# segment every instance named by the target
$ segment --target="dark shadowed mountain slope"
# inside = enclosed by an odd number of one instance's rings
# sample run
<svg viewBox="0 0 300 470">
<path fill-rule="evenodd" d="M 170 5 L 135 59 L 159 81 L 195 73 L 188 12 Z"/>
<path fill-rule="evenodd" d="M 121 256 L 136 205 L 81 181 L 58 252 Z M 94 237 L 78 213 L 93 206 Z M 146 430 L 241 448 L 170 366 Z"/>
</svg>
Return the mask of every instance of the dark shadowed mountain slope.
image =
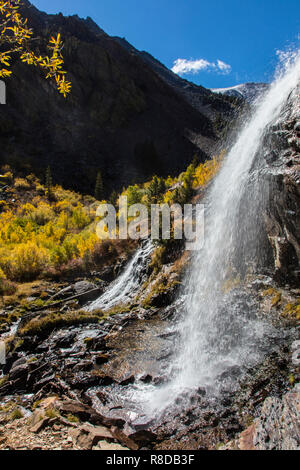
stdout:
<svg viewBox="0 0 300 470">
<path fill-rule="evenodd" d="M 167 83 L 190 103 L 193 107 L 213 121 L 221 113 L 222 118 L 226 121 L 232 119 L 232 116 L 235 114 L 237 103 L 231 96 L 225 95 L 226 96 L 218 95 L 207 89 L 182 78 L 164 65 L 150 54 L 144 51 L 140 51 L 135 48 L 124 38 L 115 37 L 115 40 L 133 55 L 140 57 L 147 64 Z M 242 98 L 242 96 L 238 96 L 238 98 Z"/>
<path fill-rule="evenodd" d="M 13 67 L 13 77 L 7 81 L 7 105 L 0 106 L 0 153 L 1 163 L 8 162 L 21 172 L 35 171 L 41 176 L 50 164 L 54 181 L 84 192 L 93 193 L 97 171 L 102 170 L 107 193 L 133 181 L 144 180 L 155 173 L 163 175 L 178 173 L 191 161 L 196 152 L 203 161 L 209 156 L 217 140 L 213 123 L 208 117 L 194 108 L 167 83 L 142 59 L 124 48 L 114 39 L 110 37 L 90 19 L 82 20 L 78 16 L 48 15 L 27 4 L 24 12 L 39 39 L 35 44 L 43 52 L 50 35 L 61 32 L 65 45 L 64 52 L 65 62 L 73 87 L 71 96 L 66 99 L 59 95 L 51 82 L 45 81 L 36 69 L 17 63 Z"/>
</svg>

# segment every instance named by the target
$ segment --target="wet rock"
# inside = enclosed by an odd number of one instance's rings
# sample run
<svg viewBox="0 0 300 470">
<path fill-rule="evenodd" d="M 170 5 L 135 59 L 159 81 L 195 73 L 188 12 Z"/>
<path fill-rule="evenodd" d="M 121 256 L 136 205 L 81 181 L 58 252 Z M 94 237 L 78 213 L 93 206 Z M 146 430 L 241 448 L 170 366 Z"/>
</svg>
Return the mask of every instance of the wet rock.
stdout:
<svg viewBox="0 0 300 470">
<path fill-rule="evenodd" d="M 222 381 L 223 380 L 231 378 L 237 378 L 241 373 L 241 368 L 238 366 L 229 366 L 227 370 L 222 373 L 218 376 L 218 379 Z"/>
<path fill-rule="evenodd" d="M 55 301 L 70 300 L 76 299 L 77 296 L 81 303 L 86 302 L 93 300 L 99 296 L 102 291 L 102 286 L 98 286 L 95 284 L 88 281 L 79 281 L 73 285 L 65 287 L 66 288 L 62 289 L 53 296 L 52 296 L 51 300 Z"/>
<path fill-rule="evenodd" d="M 53 373 L 48 375 L 47 375 L 42 378 L 42 379 L 37 382 L 35 382 L 32 388 L 33 391 L 36 392 L 43 388 L 46 384 L 47 385 L 52 382 L 55 378 L 55 374 Z"/>
<path fill-rule="evenodd" d="M 73 288 L 72 286 L 68 286 L 60 290 L 55 294 L 52 296 L 51 300 L 55 300 L 62 299 L 69 297 L 73 294 Z"/>
<path fill-rule="evenodd" d="M 3 373 L 4 375 L 8 374 L 12 367 L 12 366 L 17 359 L 18 361 L 19 356 L 18 354 L 14 352 L 15 353 L 9 353 L 6 358 L 6 362 L 3 366 Z"/>
<path fill-rule="evenodd" d="M 109 399 L 109 397 L 107 393 L 100 391 L 96 393 L 96 395 L 99 400 L 100 400 L 103 405 L 106 405 L 108 403 Z"/>
<path fill-rule="evenodd" d="M 98 365 L 102 365 L 106 363 L 110 360 L 110 356 L 106 354 L 100 354 L 95 357 L 95 363 Z"/>
<path fill-rule="evenodd" d="M 273 285 L 273 281 L 271 277 L 266 277 L 268 276 L 263 277 L 261 276 L 260 278 L 255 280 L 250 284 L 251 288 L 258 292 L 263 289 L 266 289 L 272 286 Z"/>
<path fill-rule="evenodd" d="M 293 342 L 291 346 L 291 351 L 293 352 L 299 349 L 300 349 L 300 340 L 297 340 Z"/>
<path fill-rule="evenodd" d="M 116 383 L 115 379 L 110 375 L 103 371 L 97 371 L 97 375 L 96 376 L 98 379 L 98 383 L 103 386 L 107 386 Z"/>
<path fill-rule="evenodd" d="M 154 420 L 146 416 L 142 417 L 140 417 L 135 420 L 130 422 L 130 428 L 134 428 L 132 429 L 132 433 L 135 431 L 142 431 L 146 430 L 146 431 L 154 424 Z"/>
<path fill-rule="evenodd" d="M 158 335 L 160 338 L 167 339 L 171 337 L 177 336 L 178 334 L 178 332 L 176 331 L 173 331 L 164 333 Z"/>
<path fill-rule="evenodd" d="M 103 425 L 107 427 L 116 426 L 122 428 L 126 422 L 124 420 L 117 418 L 112 418 L 106 417 L 95 411 L 94 409 L 87 405 L 77 401 L 69 400 L 70 401 L 65 401 L 60 404 L 59 408 L 62 414 L 64 413 L 67 414 L 71 413 L 72 414 L 79 417 L 83 421 L 87 421 L 93 424 L 99 424 Z"/>
<path fill-rule="evenodd" d="M 292 364 L 297 367 L 300 366 L 300 348 L 298 349 L 293 352 L 292 359 Z"/>
<path fill-rule="evenodd" d="M 89 371 L 93 369 L 94 365 L 92 361 L 88 360 L 85 360 L 78 363 L 77 362 L 73 368 L 73 372 L 82 371 Z"/>
<path fill-rule="evenodd" d="M 15 366 L 17 367 L 12 368 L 9 374 L 9 379 L 13 381 L 20 380 L 24 383 L 26 382 L 27 376 L 29 371 L 29 367 L 27 363 L 22 363 L 22 364 Z"/>
<path fill-rule="evenodd" d="M 35 363 L 31 363 L 29 367 L 30 371 L 30 372 L 27 379 L 27 385 L 29 388 L 31 387 L 37 382 L 47 375 L 51 374 L 51 369 L 49 368 L 49 364 L 46 362 L 41 362 L 39 361 Z"/>
<path fill-rule="evenodd" d="M 152 382 L 153 378 L 152 376 L 148 374 L 145 374 L 140 377 L 140 381 L 142 381 L 144 383 L 148 384 Z"/>
<path fill-rule="evenodd" d="M 106 336 L 105 334 L 101 334 L 101 335 L 94 338 L 91 338 L 89 342 L 86 342 L 87 347 L 89 350 L 96 351 L 102 351 L 106 349 Z"/>
<path fill-rule="evenodd" d="M 67 332 L 67 333 L 57 339 L 54 346 L 56 348 L 68 348 L 73 345 L 74 341 L 75 337 L 76 339 L 76 334 L 71 332 Z"/>
<path fill-rule="evenodd" d="M 269 397 L 265 400 L 259 416 L 250 427 L 243 431 L 237 439 L 228 443 L 223 449 L 254 450 L 300 450 L 300 387 L 295 386 L 293 390 L 284 395 L 282 399 L 275 397 Z"/>
<path fill-rule="evenodd" d="M 82 294 L 90 290 L 97 288 L 98 287 L 94 284 L 90 282 L 86 281 L 79 281 L 73 285 L 73 289 L 75 292 L 75 294 Z"/>
<path fill-rule="evenodd" d="M 131 374 L 132 375 L 129 375 L 123 378 L 119 383 L 119 385 L 124 386 L 128 386 L 126 385 L 133 384 L 135 381 L 135 376 Z"/>
<path fill-rule="evenodd" d="M 108 283 L 112 282 L 115 279 L 116 275 L 113 266 L 108 266 L 100 272 L 100 274 L 101 280 L 102 280 Z"/>
<path fill-rule="evenodd" d="M 12 370 L 18 366 L 25 364 L 27 363 L 25 362 L 27 362 L 25 357 L 22 357 L 18 359 L 12 364 L 11 369 Z"/>
<path fill-rule="evenodd" d="M 80 371 L 71 376 L 66 379 L 68 383 L 72 388 L 80 390 L 86 390 L 89 388 L 100 385 L 102 384 L 101 379 L 103 378 L 98 376 L 98 375 Z"/>
<path fill-rule="evenodd" d="M 127 447 L 131 450 L 137 451 L 140 447 L 139 444 L 138 444 L 122 431 L 117 427 L 116 428 L 115 426 L 111 428 L 111 432 L 115 439 L 119 441 L 119 442 Z"/>
<path fill-rule="evenodd" d="M 147 445 L 156 441 L 157 437 L 152 431 L 144 429 L 141 429 L 129 435 L 129 437 L 132 441 L 136 442 L 139 446 L 140 447 Z"/>
<path fill-rule="evenodd" d="M 168 376 L 158 376 L 153 378 L 153 384 L 156 385 L 160 385 L 168 382 L 169 379 Z"/>
</svg>

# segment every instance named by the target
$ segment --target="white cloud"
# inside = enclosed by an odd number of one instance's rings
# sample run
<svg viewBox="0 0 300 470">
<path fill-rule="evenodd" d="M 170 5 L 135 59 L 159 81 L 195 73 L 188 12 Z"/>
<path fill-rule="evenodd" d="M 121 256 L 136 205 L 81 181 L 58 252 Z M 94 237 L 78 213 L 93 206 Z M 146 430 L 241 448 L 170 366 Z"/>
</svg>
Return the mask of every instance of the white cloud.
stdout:
<svg viewBox="0 0 300 470">
<path fill-rule="evenodd" d="M 171 70 L 178 75 L 182 75 L 190 73 L 196 74 L 203 70 L 210 71 L 214 71 L 218 73 L 225 74 L 229 74 L 232 70 L 231 66 L 220 60 L 218 60 L 215 62 L 210 62 L 204 59 L 191 60 L 184 59 L 178 58 L 180 59 L 175 60 L 173 66 Z"/>
<path fill-rule="evenodd" d="M 230 73 L 232 68 L 231 67 L 229 64 L 227 64 L 224 62 L 220 60 L 217 60 L 217 67 L 222 73 L 226 74 Z"/>
</svg>

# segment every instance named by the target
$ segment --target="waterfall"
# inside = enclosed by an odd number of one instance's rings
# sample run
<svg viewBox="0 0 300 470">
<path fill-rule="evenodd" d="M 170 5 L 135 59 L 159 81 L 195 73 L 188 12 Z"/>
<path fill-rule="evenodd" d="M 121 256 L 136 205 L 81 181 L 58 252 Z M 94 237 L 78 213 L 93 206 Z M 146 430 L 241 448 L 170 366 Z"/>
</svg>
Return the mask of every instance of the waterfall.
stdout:
<svg viewBox="0 0 300 470">
<path fill-rule="evenodd" d="M 279 123 L 288 99 L 300 82 L 300 53 L 284 67 L 275 80 L 267 93 L 256 103 L 252 115 L 244 125 L 236 141 L 226 156 L 221 169 L 207 195 L 205 203 L 207 210 L 205 224 L 205 240 L 204 247 L 195 253 L 191 268 L 186 280 L 185 299 L 180 326 L 180 341 L 171 366 L 173 376 L 168 384 L 156 391 L 152 391 L 152 398 L 149 398 L 152 411 L 165 409 L 180 394 L 186 390 L 202 387 L 213 390 L 217 388 L 218 380 L 222 386 L 228 377 L 231 386 L 230 377 L 240 368 L 252 366 L 269 350 L 265 342 L 267 337 L 273 333 L 270 323 L 260 318 L 254 300 L 243 295 L 238 289 L 230 289 L 230 283 L 238 283 L 240 273 L 245 276 L 251 267 L 255 271 L 255 262 L 260 260 L 260 219 L 264 204 L 268 197 L 268 192 L 263 183 L 257 176 L 262 163 L 261 153 L 266 145 L 265 136 L 270 127 Z"/>
<path fill-rule="evenodd" d="M 141 287 L 145 276 L 145 271 L 150 260 L 150 257 L 153 250 L 153 245 L 151 240 L 145 240 L 125 268 L 123 272 L 108 288 L 102 295 L 88 306 L 87 311 L 92 311 L 96 309 L 100 309 L 107 310 L 119 304 L 125 304 L 133 300 Z"/>
</svg>

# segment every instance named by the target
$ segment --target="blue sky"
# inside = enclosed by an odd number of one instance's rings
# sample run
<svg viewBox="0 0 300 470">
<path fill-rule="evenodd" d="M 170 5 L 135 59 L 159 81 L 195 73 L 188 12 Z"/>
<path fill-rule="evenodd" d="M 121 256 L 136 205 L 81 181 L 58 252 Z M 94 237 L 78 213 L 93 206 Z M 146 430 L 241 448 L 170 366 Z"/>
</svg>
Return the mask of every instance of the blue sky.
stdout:
<svg viewBox="0 0 300 470">
<path fill-rule="evenodd" d="M 300 0 L 32 0 L 33 4 L 40 9 L 49 13 L 61 12 L 66 15 L 77 14 L 82 17 L 91 16 L 108 34 L 124 37 L 137 48 L 149 52 L 170 68 L 174 68 L 182 77 L 209 88 L 216 87 L 230 86 L 249 81 L 270 81 L 277 63 L 276 51 L 292 47 L 299 47 L 300 19 Z"/>
</svg>

